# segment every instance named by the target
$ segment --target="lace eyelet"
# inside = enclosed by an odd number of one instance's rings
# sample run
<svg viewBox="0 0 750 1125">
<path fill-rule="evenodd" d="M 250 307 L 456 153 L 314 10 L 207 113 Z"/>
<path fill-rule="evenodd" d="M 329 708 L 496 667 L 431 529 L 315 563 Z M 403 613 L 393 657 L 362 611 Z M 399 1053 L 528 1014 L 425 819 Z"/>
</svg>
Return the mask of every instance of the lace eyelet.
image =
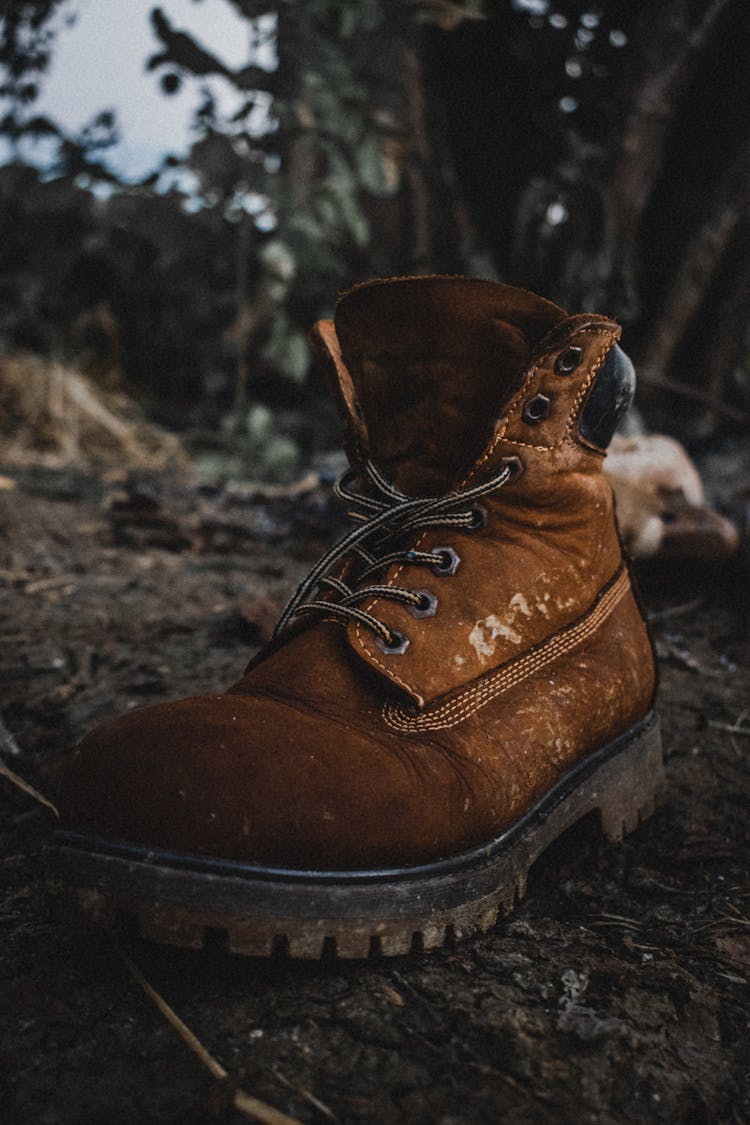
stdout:
<svg viewBox="0 0 750 1125">
<path fill-rule="evenodd" d="M 527 400 L 523 408 L 522 415 L 522 420 L 528 425 L 536 425 L 548 417 L 551 409 L 551 401 L 549 397 L 540 393 Z"/>
<path fill-rule="evenodd" d="M 451 547 L 446 547 L 441 546 L 432 548 L 431 553 L 437 557 L 443 560 L 441 565 L 433 565 L 433 573 L 439 577 L 448 576 L 452 576 L 456 571 L 461 561 L 460 557 L 456 551 Z"/>
<path fill-rule="evenodd" d="M 583 354 L 583 348 L 576 346 L 572 346 L 559 354 L 555 362 L 555 372 L 561 376 L 566 376 L 571 374 L 580 364 Z"/>
<path fill-rule="evenodd" d="M 386 642 L 382 637 L 376 635 L 375 642 L 382 652 L 389 656 L 398 655 L 405 653 L 409 646 L 410 642 L 399 630 L 389 627 L 390 637 L 390 642 Z"/>
<path fill-rule="evenodd" d="M 434 594 L 427 590 L 414 590 L 413 593 L 419 595 L 421 601 L 421 605 L 411 605 L 407 606 L 410 613 L 416 618 L 421 618 L 434 616 L 437 610 L 438 600 Z"/>
<path fill-rule="evenodd" d="M 524 466 L 519 457 L 515 455 L 511 455 L 500 458 L 499 464 L 509 469 L 510 473 L 509 483 L 514 481 L 524 472 Z"/>
<path fill-rule="evenodd" d="M 482 504 L 474 504 L 472 507 L 472 522 L 465 530 L 472 532 L 481 530 L 486 526 L 487 520 L 487 510 Z"/>
</svg>

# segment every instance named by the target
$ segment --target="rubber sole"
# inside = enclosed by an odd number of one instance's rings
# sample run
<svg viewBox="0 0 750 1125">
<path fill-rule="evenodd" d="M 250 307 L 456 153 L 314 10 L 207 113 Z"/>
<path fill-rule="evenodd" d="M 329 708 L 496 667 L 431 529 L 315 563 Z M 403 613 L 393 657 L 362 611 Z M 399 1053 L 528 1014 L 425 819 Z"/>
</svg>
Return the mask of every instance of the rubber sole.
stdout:
<svg viewBox="0 0 750 1125">
<path fill-rule="evenodd" d="M 605 837 L 617 841 L 653 812 L 664 777 L 658 717 L 652 713 L 630 731 L 592 755 L 565 776 L 523 818 L 496 840 L 446 860 L 417 867 L 362 871 L 307 871 L 276 869 L 169 852 L 62 832 L 46 851 L 47 889 L 54 912 L 62 920 L 78 926 L 124 930 L 132 936 L 188 948 L 217 947 L 248 956 L 330 957 L 361 958 L 430 951 L 478 931 L 486 931 L 524 895 L 528 870 L 544 850 L 575 822 L 596 809 Z"/>
</svg>

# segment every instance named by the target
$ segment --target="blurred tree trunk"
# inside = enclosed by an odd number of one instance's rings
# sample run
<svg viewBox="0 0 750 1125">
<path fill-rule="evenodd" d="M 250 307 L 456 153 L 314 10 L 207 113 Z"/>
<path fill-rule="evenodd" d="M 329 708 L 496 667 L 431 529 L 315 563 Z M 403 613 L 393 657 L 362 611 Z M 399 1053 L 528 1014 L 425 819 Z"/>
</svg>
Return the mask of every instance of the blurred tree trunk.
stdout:
<svg viewBox="0 0 750 1125">
<path fill-rule="evenodd" d="M 733 245 L 724 256 L 722 272 L 719 278 L 713 316 L 707 317 L 707 324 L 699 322 L 702 347 L 700 351 L 702 367 L 705 373 L 703 382 L 712 402 L 703 415 L 698 431 L 698 437 L 708 437 L 727 416 L 727 388 L 739 390 L 738 383 L 744 379 L 746 393 L 748 388 L 748 327 L 750 323 L 750 215 L 746 206 L 744 219 L 735 231 L 732 239 Z M 738 410 L 735 422 L 747 424 L 747 414 Z M 744 405 L 750 405 L 750 395 L 745 394 Z M 721 407 L 717 410 L 714 403 L 720 403 Z"/>
<path fill-rule="evenodd" d="M 692 169 L 674 152 L 673 134 L 689 137 L 690 116 L 696 116 L 696 85 L 711 66 L 725 67 L 729 73 L 743 53 L 731 50 L 735 35 L 747 38 L 748 12 L 741 0 L 716 0 L 704 7 L 691 5 L 685 0 L 675 0 L 648 11 L 641 24 L 640 73 L 631 83 L 634 95 L 614 167 L 612 186 L 620 250 L 614 281 L 622 286 L 624 313 L 635 321 L 638 329 L 634 351 L 641 375 L 640 406 L 665 421 L 678 406 L 677 418 L 689 422 L 689 433 L 704 437 L 724 420 L 742 421 L 744 413 L 732 404 L 732 377 L 737 351 L 723 338 L 711 356 L 702 350 L 702 361 L 690 362 L 689 343 L 696 335 L 696 325 L 702 325 L 700 336 L 716 336 L 715 323 L 720 323 L 723 331 L 737 331 L 740 322 L 750 323 L 750 296 L 741 285 L 729 297 L 731 308 L 715 310 L 711 297 L 748 215 L 750 172 L 750 109 L 746 83 L 729 84 L 730 95 L 745 99 L 745 113 L 717 101 L 712 107 L 716 132 L 731 133 L 726 123 L 734 112 L 731 141 L 717 151 L 703 144 L 698 130 Z M 647 283 L 650 247 L 662 227 L 670 227 L 669 196 L 663 187 L 687 171 L 694 196 L 671 250 L 671 267 L 657 292 Z"/>
<path fill-rule="evenodd" d="M 634 64 L 625 78 L 621 98 L 627 109 L 624 127 L 615 144 L 610 183 L 611 211 L 617 231 L 618 254 L 613 268 L 611 293 L 624 319 L 632 319 L 640 313 L 638 278 L 641 254 L 640 241 L 644 214 L 665 164 L 665 150 L 671 126 L 694 75 L 701 54 L 710 48 L 720 27 L 736 0 L 712 0 L 704 10 L 698 10 L 686 0 L 666 0 L 660 4 L 647 7 L 640 21 L 634 54 Z"/>
<path fill-rule="evenodd" d="M 467 251 L 473 240 L 472 224 L 458 185 L 450 147 L 446 142 L 442 106 L 425 73 L 420 30 L 410 19 L 386 20 L 375 35 L 358 45 L 357 70 L 368 93 L 370 126 L 382 136 L 382 175 L 390 190 L 369 195 L 368 206 L 371 228 L 372 265 L 381 273 L 420 274 L 438 272 L 460 272 L 467 267 Z"/>
<path fill-rule="evenodd" d="M 496 265 L 503 279 L 541 292 L 573 311 L 592 308 L 614 315 L 626 326 L 625 341 L 643 375 L 639 401 L 655 424 L 704 435 L 723 421 L 746 419 L 747 404 L 737 399 L 738 350 L 725 340 L 707 355 L 695 333 L 716 341 L 719 323 L 740 342 L 750 322 L 750 303 L 735 245 L 748 220 L 750 121 L 750 10 L 745 0 L 664 0 L 662 4 L 601 5 L 585 17 L 579 5 L 557 0 L 555 20 L 522 13 L 519 6 L 486 4 L 488 23 L 437 37 L 430 76 L 447 114 L 463 187 L 472 201 L 473 214 L 494 240 Z M 628 49 L 617 59 L 607 55 L 607 31 L 619 28 L 610 15 L 628 30 L 613 33 Z M 579 85 L 567 85 L 574 96 L 563 97 L 566 75 L 576 76 Z M 728 271 L 732 261 L 739 276 L 732 287 Z"/>
<path fill-rule="evenodd" d="M 739 230 L 747 219 L 750 200 L 750 142 L 740 149 L 734 164 L 727 169 L 712 209 L 702 224 L 690 234 L 658 314 L 650 321 L 640 352 L 640 378 L 648 385 L 641 399 L 648 404 L 660 387 L 679 390 L 667 375 L 692 323 L 708 300 L 715 280 L 727 256 L 735 244 Z M 732 372 L 728 364 L 721 377 L 715 357 L 710 384 L 697 389 L 711 408 L 707 418 L 715 419 L 720 402 L 723 378 Z M 734 310 L 738 297 L 741 302 L 745 286 L 735 288 L 734 298 L 720 319 L 725 330 L 729 331 L 738 314 Z M 727 341 L 721 341 L 721 355 L 732 345 Z M 750 303 L 738 315 L 750 316 Z"/>
</svg>

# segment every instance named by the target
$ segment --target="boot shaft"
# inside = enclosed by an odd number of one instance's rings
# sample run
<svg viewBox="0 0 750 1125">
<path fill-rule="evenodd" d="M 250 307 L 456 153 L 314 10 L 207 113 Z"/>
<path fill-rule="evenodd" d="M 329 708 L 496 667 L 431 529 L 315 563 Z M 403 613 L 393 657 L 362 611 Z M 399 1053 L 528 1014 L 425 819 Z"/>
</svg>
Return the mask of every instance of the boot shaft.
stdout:
<svg viewBox="0 0 750 1125">
<path fill-rule="evenodd" d="M 348 629 L 351 648 L 377 672 L 422 707 L 576 620 L 624 564 L 614 519 L 612 491 L 601 470 L 607 440 L 633 392 L 632 368 L 618 347 L 619 325 L 595 314 L 571 316 L 543 299 L 506 286 L 454 278 L 416 278 L 364 284 L 343 297 L 334 323 L 320 323 L 315 336 L 331 362 L 355 466 L 371 456 L 403 491 L 435 493 L 479 483 L 507 464 L 513 465 L 513 483 L 490 494 L 477 508 L 476 531 L 427 530 L 414 545 L 420 552 L 450 548 L 458 562 L 450 575 L 436 577 L 415 566 L 397 565 L 382 577 L 383 584 L 427 591 L 434 600 L 435 613 L 421 618 L 389 599 L 375 599 L 365 608 L 410 643 L 401 652 L 384 652 L 366 628 L 354 623 Z"/>
</svg>

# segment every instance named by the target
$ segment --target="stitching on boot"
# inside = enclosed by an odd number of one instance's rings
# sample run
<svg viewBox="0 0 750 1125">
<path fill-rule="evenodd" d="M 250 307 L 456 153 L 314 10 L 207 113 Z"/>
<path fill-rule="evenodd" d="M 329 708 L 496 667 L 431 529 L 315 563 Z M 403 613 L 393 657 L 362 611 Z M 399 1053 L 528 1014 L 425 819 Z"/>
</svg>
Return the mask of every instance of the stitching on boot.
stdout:
<svg viewBox="0 0 750 1125">
<path fill-rule="evenodd" d="M 537 446 L 531 447 L 541 452 L 560 447 L 572 432 L 572 426 L 584 397 L 610 349 L 619 337 L 618 331 L 604 330 L 598 326 L 579 329 L 577 333 L 596 333 L 605 337 L 609 345 L 596 358 L 589 373 L 572 405 L 566 429 L 561 438 L 554 446 Z M 462 488 L 489 459 L 503 438 L 509 424 L 511 415 L 521 399 L 527 395 L 529 387 L 544 362 L 552 353 L 548 351 L 532 369 L 507 410 L 503 424 L 485 451 L 458 486 Z M 416 689 L 380 660 L 363 636 L 361 624 L 357 623 L 355 630 L 356 642 L 372 663 L 386 674 L 388 678 L 406 691 L 422 706 L 424 698 Z M 395 585 L 399 576 L 406 567 L 400 563 L 386 584 L 390 586 Z M 428 533 L 423 531 L 416 543 L 416 549 L 420 549 Z M 374 599 L 365 607 L 367 612 L 371 612 L 378 602 Z M 509 445 L 523 446 L 527 443 L 506 439 Z"/>
<path fill-rule="evenodd" d="M 618 340 L 618 333 L 603 330 L 599 327 L 590 327 L 577 330 L 576 336 L 586 333 L 592 333 L 602 336 L 607 342 L 608 346 L 595 357 L 588 374 L 571 406 L 565 430 L 559 440 L 551 445 L 535 445 L 530 442 L 505 437 L 513 414 L 517 409 L 520 402 L 526 398 L 537 374 L 552 353 L 548 353 L 532 368 L 522 386 L 512 401 L 501 427 L 475 468 L 481 467 L 492 455 L 501 440 L 505 440 L 508 445 L 530 448 L 540 452 L 559 448 L 572 432 L 574 423 L 583 400 L 611 348 Z"/>
<path fill-rule="evenodd" d="M 565 436 L 572 435 L 574 426 L 577 422 L 580 409 L 589 389 L 610 351 L 620 338 L 620 332 L 609 332 L 602 333 L 609 342 L 609 347 L 605 348 L 596 358 L 587 379 L 582 384 L 570 410 L 566 428 Z M 585 329 L 582 331 L 592 331 L 592 329 Z"/>
<path fill-rule="evenodd" d="M 614 582 L 600 594 L 599 599 L 584 617 L 555 635 L 536 649 L 503 666 L 484 680 L 471 686 L 459 696 L 429 711 L 416 716 L 393 702 L 386 702 L 381 711 L 384 721 L 392 728 L 402 732 L 413 733 L 446 729 L 456 726 L 504 692 L 516 686 L 560 657 L 568 653 L 590 637 L 607 619 L 631 587 L 627 568 L 621 568 Z"/>
</svg>

